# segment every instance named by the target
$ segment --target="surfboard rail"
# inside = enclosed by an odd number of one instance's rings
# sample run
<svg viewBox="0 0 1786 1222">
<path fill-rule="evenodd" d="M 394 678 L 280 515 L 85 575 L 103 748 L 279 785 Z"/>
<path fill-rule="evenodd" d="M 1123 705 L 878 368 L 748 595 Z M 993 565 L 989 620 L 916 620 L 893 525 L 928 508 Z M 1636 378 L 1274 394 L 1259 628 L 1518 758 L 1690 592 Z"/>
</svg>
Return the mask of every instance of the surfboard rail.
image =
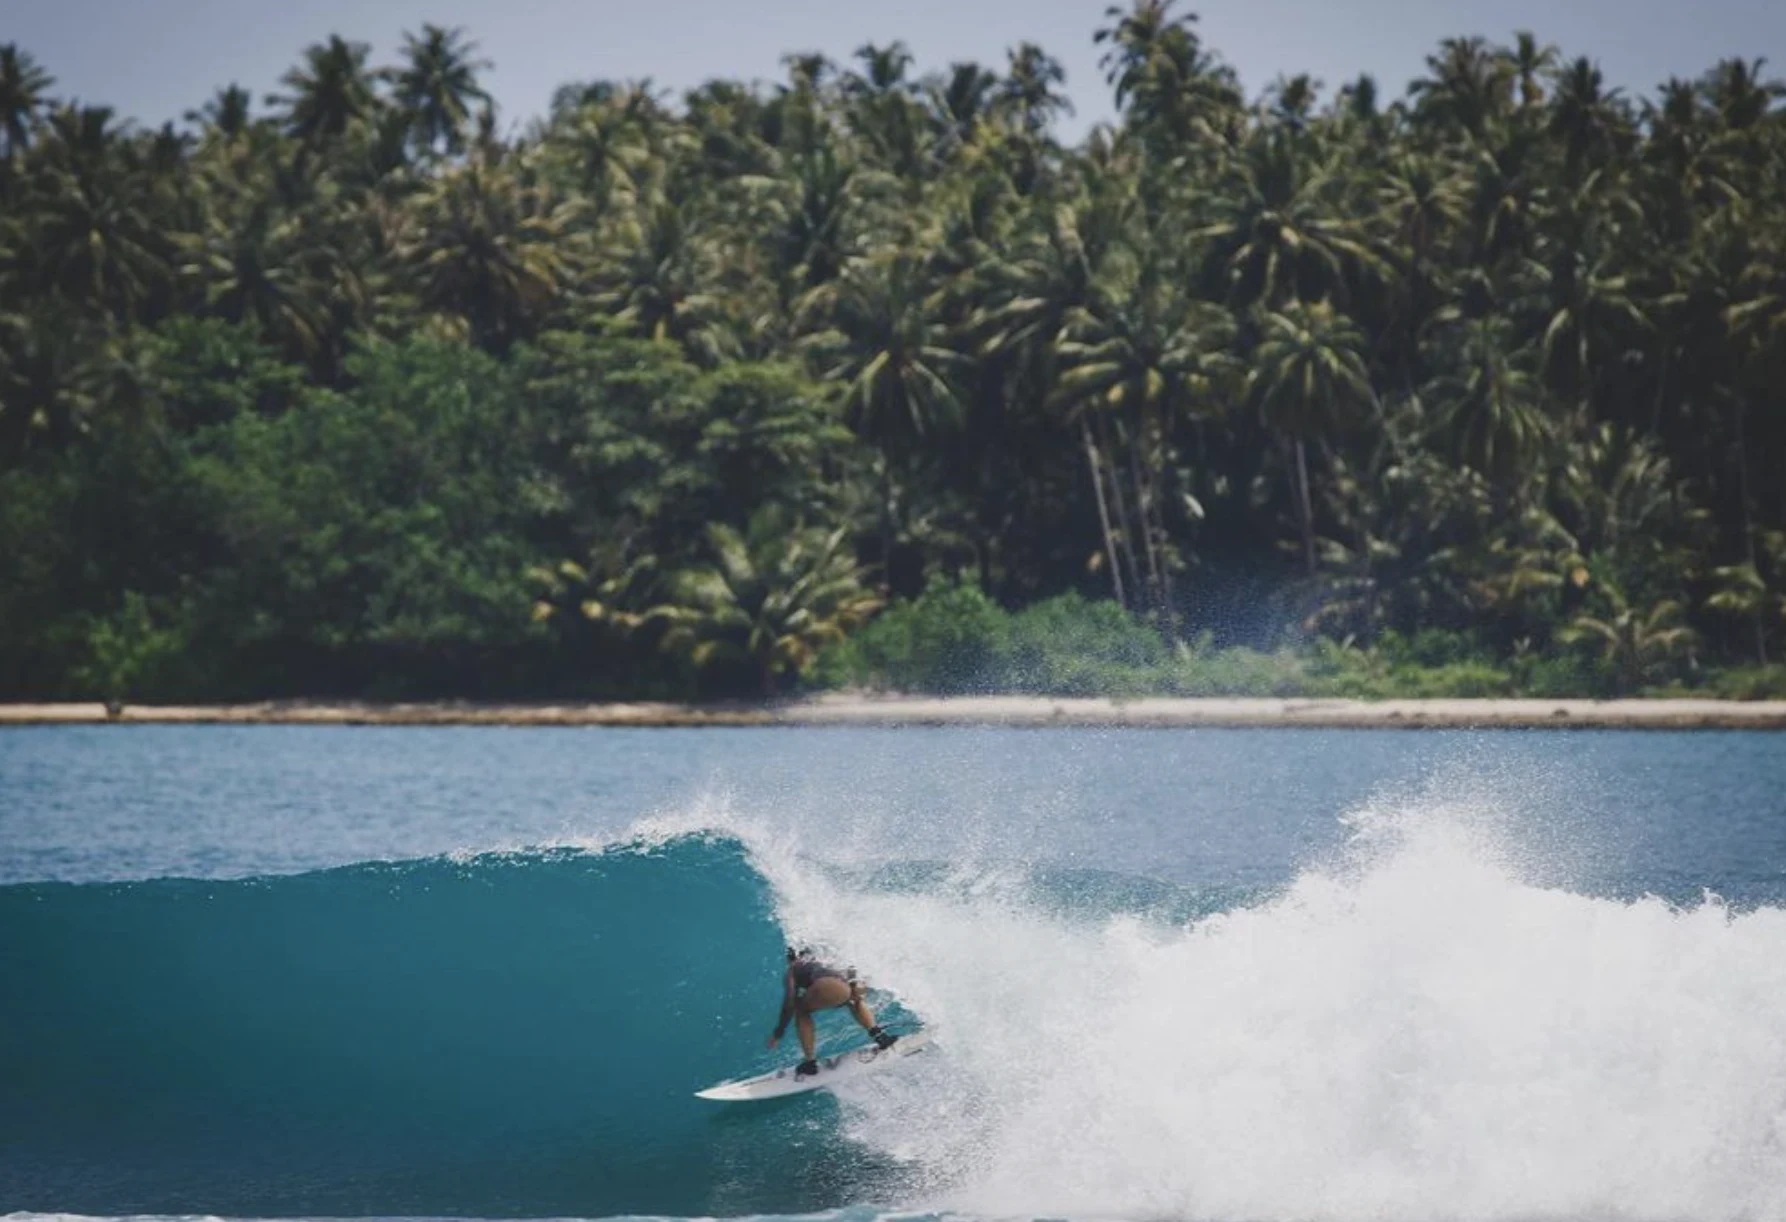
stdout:
<svg viewBox="0 0 1786 1222">
<path fill-rule="evenodd" d="M 871 1044 L 818 1058 L 819 1073 L 803 1078 L 795 1078 L 796 1065 L 789 1065 L 755 1077 L 720 1083 L 696 1092 L 696 1097 L 714 1101 L 735 1102 L 771 1099 L 831 1087 L 919 1052 L 930 1046 L 931 1036 L 926 1029 L 900 1035 L 893 1047 L 881 1049 Z"/>
</svg>

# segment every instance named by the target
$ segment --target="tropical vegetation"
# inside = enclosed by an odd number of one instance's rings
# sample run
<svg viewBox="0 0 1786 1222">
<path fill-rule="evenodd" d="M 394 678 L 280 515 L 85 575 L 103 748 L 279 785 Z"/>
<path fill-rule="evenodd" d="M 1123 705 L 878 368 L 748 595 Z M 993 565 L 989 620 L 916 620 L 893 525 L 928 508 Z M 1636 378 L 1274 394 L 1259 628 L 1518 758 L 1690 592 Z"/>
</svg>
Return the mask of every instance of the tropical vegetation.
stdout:
<svg viewBox="0 0 1786 1222">
<path fill-rule="evenodd" d="M 938 690 L 1425 693 L 1709 691 L 1754 696 L 1786 685 L 1786 92 L 1759 61 L 1730 59 L 1636 96 L 1532 35 L 1444 40 L 1402 98 L 1364 77 L 1335 86 L 1288 74 L 1252 98 L 1175 0 L 1131 0 L 1093 30 L 1119 117 L 1068 143 L 1063 69 L 1036 45 L 922 74 L 904 44 L 865 45 L 845 62 L 793 53 L 777 83 L 716 80 L 675 99 L 641 81 L 567 82 L 545 115 L 503 120 L 479 80 L 488 67 L 467 32 L 424 25 L 387 66 L 339 35 L 313 45 L 266 98 L 231 84 L 161 128 L 58 97 L 52 70 L 17 45 L 0 46 L 0 698 L 757 695 L 834 682 Z"/>
</svg>

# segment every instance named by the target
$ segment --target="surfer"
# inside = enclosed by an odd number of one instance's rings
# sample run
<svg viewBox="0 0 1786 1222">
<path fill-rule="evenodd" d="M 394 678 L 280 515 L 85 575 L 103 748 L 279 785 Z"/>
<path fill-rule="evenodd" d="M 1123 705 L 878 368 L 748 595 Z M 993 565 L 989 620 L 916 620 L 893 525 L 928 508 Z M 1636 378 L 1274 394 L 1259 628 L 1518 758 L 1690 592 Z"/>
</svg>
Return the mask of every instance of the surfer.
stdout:
<svg viewBox="0 0 1786 1222">
<path fill-rule="evenodd" d="M 846 1006 L 880 1049 L 890 1048 L 899 1037 L 885 1033 L 876 1023 L 872 1012 L 865 1003 L 863 987 L 851 971 L 840 971 L 818 961 L 810 950 L 787 948 L 787 968 L 784 974 L 784 997 L 777 1026 L 767 1045 L 772 1049 L 777 1046 L 791 1019 L 795 1025 L 805 1058 L 796 1069 L 796 1079 L 818 1073 L 815 1048 L 816 1040 L 812 1015 L 818 1011 Z"/>
</svg>

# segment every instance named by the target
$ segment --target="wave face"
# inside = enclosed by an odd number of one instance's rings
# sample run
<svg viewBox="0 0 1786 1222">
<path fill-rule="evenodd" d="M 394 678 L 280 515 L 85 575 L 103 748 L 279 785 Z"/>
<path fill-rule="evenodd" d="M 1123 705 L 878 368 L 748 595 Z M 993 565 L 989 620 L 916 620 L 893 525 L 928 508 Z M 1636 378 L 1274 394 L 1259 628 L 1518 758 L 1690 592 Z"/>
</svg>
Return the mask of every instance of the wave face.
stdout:
<svg viewBox="0 0 1786 1222">
<path fill-rule="evenodd" d="M 103 1213 L 360 1214 L 726 1212 L 835 1200 L 865 1161 L 809 1108 L 722 1124 L 689 1092 L 763 1058 L 762 1037 L 774 1020 L 781 945 L 767 890 L 735 839 L 692 837 L 595 853 L 564 851 L 343 868 L 305 875 L 225 883 L 170 880 L 101 885 L 34 884 L 0 888 L 0 972 L 10 984 L 0 1021 L 0 1202 L 9 1208 Z M 792 1141 L 806 1145 L 807 1179 L 767 1152 Z"/>
<path fill-rule="evenodd" d="M 900 862 L 823 863 L 793 843 L 708 812 L 685 828 L 606 847 L 353 867 L 268 880 L 0 887 L 0 971 L 26 986 L 0 1016 L 0 1208 L 104 1214 L 576 1216 L 785 1214 L 879 1205 L 953 1215 L 1282 1220 L 1786 1220 L 1786 910 L 1601 898 L 1524 880 L 1520 858 L 1473 812 L 1429 807 L 1358 815 L 1350 850 L 1266 894 L 1215 894 L 1122 875 Z M 688 1097 L 693 1088 L 765 1066 L 781 945 L 809 939 L 859 967 L 939 1033 L 938 1048 L 844 1090 L 758 1107 L 714 1107 Z"/>
</svg>

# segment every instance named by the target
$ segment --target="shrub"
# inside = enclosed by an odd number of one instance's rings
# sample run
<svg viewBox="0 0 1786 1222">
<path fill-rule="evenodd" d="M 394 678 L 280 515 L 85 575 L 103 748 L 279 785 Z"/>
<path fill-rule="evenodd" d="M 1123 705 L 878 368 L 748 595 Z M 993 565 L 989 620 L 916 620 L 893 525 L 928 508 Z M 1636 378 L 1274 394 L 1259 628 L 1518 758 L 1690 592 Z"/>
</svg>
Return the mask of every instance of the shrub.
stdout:
<svg viewBox="0 0 1786 1222">
<path fill-rule="evenodd" d="M 852 684 L 904 692 L 950 694 L 990 690 L 1006 650 L 1011 618 L 974 585 L 934 582 L 918 599 L 898 602 L 840 646 L 827 650 L 814 671 L 813 681 L 828 686 Z"/>
</svg>

